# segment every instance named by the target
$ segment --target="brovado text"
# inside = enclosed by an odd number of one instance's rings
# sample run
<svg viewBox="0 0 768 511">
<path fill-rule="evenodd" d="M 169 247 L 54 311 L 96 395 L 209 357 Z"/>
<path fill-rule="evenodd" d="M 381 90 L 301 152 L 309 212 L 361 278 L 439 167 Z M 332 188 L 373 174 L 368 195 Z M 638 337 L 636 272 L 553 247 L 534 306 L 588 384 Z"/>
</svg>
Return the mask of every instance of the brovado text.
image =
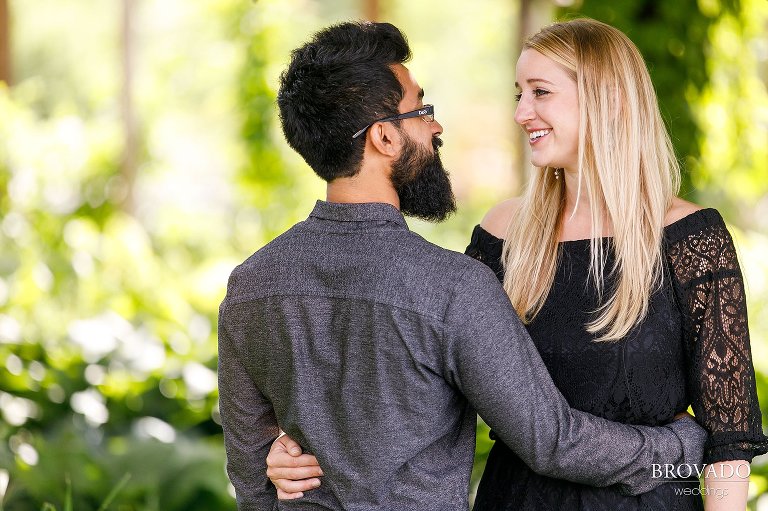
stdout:
<svg viewBox="0 0 768 511">
<path fill-rule="evenodd" d="M 750 465 L 746 464 L 740 464 L 735 467 L 728 463 L 722 463 L 717 466 L 711 465 L 682 464 L 677 466 L 670 464 L 652 464 L 652 478 L 679 479 L 701 478 L 703 476 L 709 478 L 729 478 L 735 476 L 743 478 L 749 478 L 751 471 Z"/>
</svg>

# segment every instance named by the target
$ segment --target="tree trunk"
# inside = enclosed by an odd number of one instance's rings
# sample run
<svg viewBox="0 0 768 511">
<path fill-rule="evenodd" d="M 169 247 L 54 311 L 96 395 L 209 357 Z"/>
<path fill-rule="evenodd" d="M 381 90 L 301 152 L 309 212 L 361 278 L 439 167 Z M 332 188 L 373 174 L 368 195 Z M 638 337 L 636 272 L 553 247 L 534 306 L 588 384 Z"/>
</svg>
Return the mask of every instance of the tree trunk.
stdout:
<svg viewBox="0 0 768 511">
<path fill-rule="evenodd" d="M 526 40 L 543 26 L 552 21 L 554 10 L 551 2 L 540 0 L 516 0 L 518 4 L 518 30 L 513 42 L 513 57 L 515 64 Z M 518 149 L 514 173 L 519 188 L 528 181 L 528 175 L 531 168 L 529 150 L 528 136 L 520 130 L 516 130 L 517 134 L 517 144 Z M 513 103 L 513 115 L 517 104 Z"/>
<path fill-rule="evenodd" d="M 10 32 L 11 26 L 9 5 L 7 0 L 0 0 L 0 80 L 10 86 L 12 83 L 11 36 Z"/>
<path fill-rule="evenodd" d="M 515 192 L 521 192 L 524 185 L 528 180 L 528 175 L 530 167 L 529 161 L 528 138 L 524 133 L 519 130 L 515 130 L 517 140 L 515 146 L 518 148 L 515 169 L 515 181 L 520 189 Z M 530 34 L 531 30 L 531 4 L 533 0 L 519 0 L 518 21 L 518 30 L 514 41 L 513 58 L 515 63 L 521 51 L 524 42 Z M 513 119 L 517 104 L 516 102 L 512 104 L 513 111 L 512 113 Z"/>
<path fill-rule="evenodd" d="M 133 97 L 134 59 L 135 55 L 134 40 L 134 20 L 136 0 L 122 0 L 121 27 L 120 33 L 121 41 L 121 60 L 122 84 L 120 96 L 120 104 L 123 127 L 124 145 L 121 163 L 121 173 L 125 190 L 121 203 L 123 210 L 129 213 L 133 213 L 135 208 L 134 190 L 137 172 L 138 148 L 138 129 Z"/>
<path fill-rule="evenodd" d="M 363 0 L 364 6 L 364 18 L 369 21 L 379 21 L 381 13 L 380 9 L 381 5 L 379 0 Z"/>
</svg>

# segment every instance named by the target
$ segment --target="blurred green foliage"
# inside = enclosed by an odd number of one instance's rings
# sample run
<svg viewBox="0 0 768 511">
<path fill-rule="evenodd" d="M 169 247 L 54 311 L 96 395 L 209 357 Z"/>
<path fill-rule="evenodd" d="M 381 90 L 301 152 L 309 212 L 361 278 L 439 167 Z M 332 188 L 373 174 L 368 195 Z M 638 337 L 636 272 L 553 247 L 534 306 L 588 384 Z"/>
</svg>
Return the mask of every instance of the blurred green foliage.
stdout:
<svg viewBox="0 0 768 511">
<path fill-rule="evenodd" d="M 14 47 L 17 82 L 11 90 L 0 85 L 0 341 L 0 510 L 40 510 L 45 503 L 67 510 L 69 490 L 74 511 L 97 509 L 117 489 L 111 508 L 127 511 L 235 509 L 226 478 L 215 382 L 217 309 L 233 266 L 309 212 L 324 185 L 282 141 L 274 104 L 277 80 L 291 50 L 315 30 L 334 21 L 360 17 L 361 1 L 203 0 L 145 0 L 137 3 L 136 108 L 142 131 L 135 211 L 121 209 L 128 185 L 119 168 L 123 146 L 118 100 L 120 91 L 116 3 L 82 0 L 63 6 L 55 0 L 11 2 L 15 14 Z M 750 0 L 722 5 L 715 0 L 676 3 L 587 1 L 578 10 L 623 28 L 646 54 L 679 155 L 690 169 L 689 191 L 733 218 L 748 285 L 755 356 L 764 411 L 768 408 L 767 345 L 768 267 L 761 256 L 768 249 L 766 204 L 766 73 L 765 2 Z M 414 230 L 442 246 L 463 251 L 472 227 L 493 202 L 517 192 L 511 110 L 515 1 L 489 0 L 475 7 L 460 1 L 417 3 L 382 1 L 383 15 L 405 30 L 415 51 L 413 68 L 445 125 L 444 159 L 453 172 L 461 212 L 441 226 L 409 221 Z M 479 479 L 491 443 L 481 422 L 473 484 Z M 768 489 L 768 467 L 753 465 L 753 502 Z M 735 48 L 742 50 L 738 62 L 728 58 Z"/>
<path fill-rule="evenodd" d="M 638 47 L 646 60 L 652 80 L 659 93 L 659 105 L 675 146 L 677 156 L 683 163 L 682 195 L 694 201 L 696 194 L 691 181 L 691 172 L 695 172 L 700 155 L 699 140 L 700 131 L 695 118 L 695 104 L 689 101 L 690 95 L 700 93 L 709 81 L 710 75 L 706 62 L 711 29 L 723 16 L 736 14 L 740 8 L 738 0 L 717 1 L 709 4 L 695 0 L 682 0 L 674 2 L 658 2 L 654 0 L 621 0 L 610 2 L 595 0 L 584 0 L 568 8 L 564 8 L 557 14 L 563 18 L 579 15 L 586 16 L 603 21 L 623 31 Z"/>
<path fill-rule="evenodd" d="M 48 17 L 39 19 L 44 2 L 15 4 L 18 83 L 10 90 L 0 88 L 0 176 L 4 192 L 0 198 L 0 362 L 0 398 L 3 420 L 0 424 L 0 474 L 10 478 L 1 488 L 5 510 L 38 510 L 46 502 L 65 509 L 65 481 L 70 480 L 74 510 L 96 510 L 127 474 L 131 475 L 112 501 L 113 510 L 203 510 L 236 508 L 224 471 L 224 453 L 217 413 L 215 320 L 228 274 L 236 261 L 230 232 L 220 232 L 207 222 L 208 206 L 186 202 L 196 189 L 175 191 L 155 182 L 172 168 L 189 174 L 195 166 L 173 163 L 190 151 L 198 134 L 183 115 L 195 115 L 226 130 L 219 116 L 230 116 L 237 96 L 214 83 L 202 94 L 194 87 L 225 61 L 231 76 L 241 60 L 225 58 L 241 50 L 224 32 L 232 10 L 226 1 L 208 1 L 191 8 L 165 3 L 144 4 L 136 17 L 150 28 L 141 34 L 164 45 L 138 55 L 147 58 L 139 79 L 151 82 L 161 75 L 168 81 L 136 89 L 137 104 L 147 142 L 140 155 L 142 179 L 137 183 L 140 207 L 131 214 L 120 208 L 128 186 L 120 171 L 122 146 L 121 123 L 117 108 L 118 72 L 103 76 L 100 58 L 115 61 L 118 53 L 102 55 L 103 43 L 86 52 L 93 60 L 82 59 L 80 40 Z M 101 44 L 116 36 L 115 29 L 101 34 L 91 13 L 100 11 L 118 21 L 117 12 L 100 2 L 83 2 L 62 11 L 60 23 L 70 19 Z M 162 20 L 189 30 L 174 37 L 148 22 Z M 200 61 L 193 63 L 178 62 L 183 49 Z M 202 48 L 192 35 L 205 36 Z M 158 202 L 150 197 L 160 187 Z M 194 65 L 205 63 L 198 76 Z M 211 220 L 225 226 L 225 217 Z"/>
</svg>

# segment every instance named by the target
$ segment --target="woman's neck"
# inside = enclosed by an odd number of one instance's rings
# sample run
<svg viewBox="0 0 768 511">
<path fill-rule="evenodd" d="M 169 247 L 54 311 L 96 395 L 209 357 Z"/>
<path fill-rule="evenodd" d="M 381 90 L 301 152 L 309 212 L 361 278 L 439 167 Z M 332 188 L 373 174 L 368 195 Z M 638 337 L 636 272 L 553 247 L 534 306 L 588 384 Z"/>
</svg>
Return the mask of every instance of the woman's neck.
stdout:
<svg viewBox="0 0 768 511">
<path fill-rule="evenodd" d="M 565 187 L 565 204 L 560 231 L 560 240 L 563 241 L 595 237 L 612 236 L 612 228 L 609 215 L 603 210 L 601 232 L 594 233 L 590 200 L 583 182 L 580 191 L 578 180 L 579 176 L 577 171 L 563 169 L 561 172 Z"/>
</svg>

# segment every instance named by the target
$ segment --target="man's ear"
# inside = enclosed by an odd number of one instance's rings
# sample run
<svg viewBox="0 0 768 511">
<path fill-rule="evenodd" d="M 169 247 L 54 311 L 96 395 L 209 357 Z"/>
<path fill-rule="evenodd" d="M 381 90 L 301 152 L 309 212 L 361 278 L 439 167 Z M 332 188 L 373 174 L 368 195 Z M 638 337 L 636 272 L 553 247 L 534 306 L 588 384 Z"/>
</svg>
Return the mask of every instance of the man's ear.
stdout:
<svg viewBox="0 0 768 511">
<path fill-rule="evenodd" d="M 394 158 L 400 153 L 402 138 L 397 128 L 391 123 L 375 123 L 368 131 L 368 136 L 375 150 L 383 155 Z"/>
</svg>

